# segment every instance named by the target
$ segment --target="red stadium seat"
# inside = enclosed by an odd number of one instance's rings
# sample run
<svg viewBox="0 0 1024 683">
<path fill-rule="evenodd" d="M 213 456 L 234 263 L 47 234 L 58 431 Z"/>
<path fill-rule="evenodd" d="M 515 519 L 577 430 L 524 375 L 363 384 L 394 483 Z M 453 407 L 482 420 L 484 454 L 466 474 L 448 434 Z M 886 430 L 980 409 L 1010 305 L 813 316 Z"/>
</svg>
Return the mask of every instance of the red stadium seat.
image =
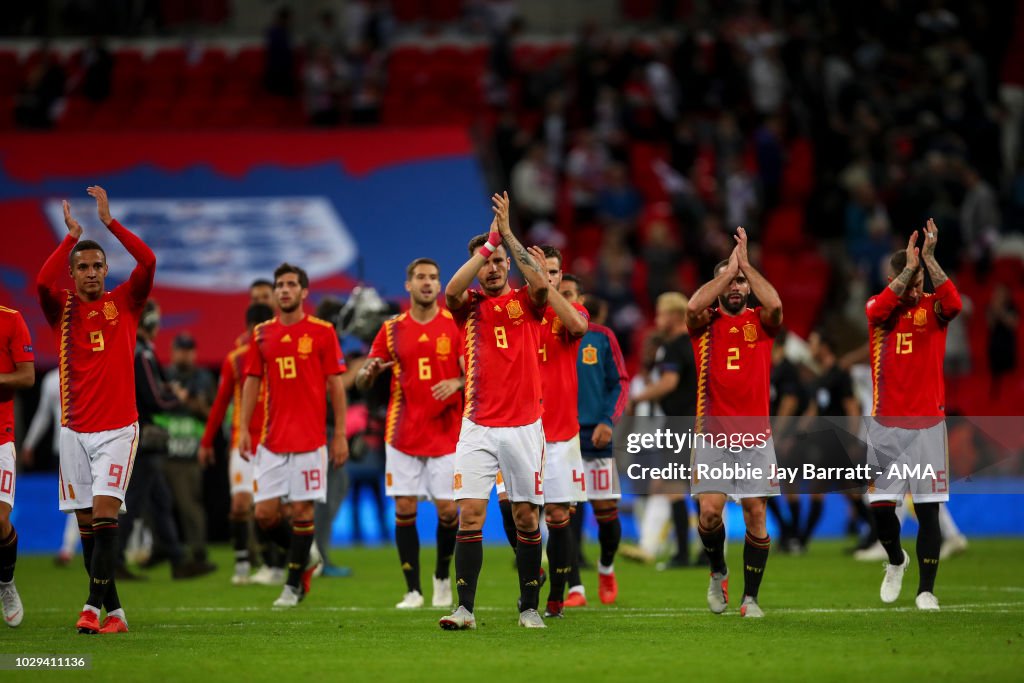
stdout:
<svg viewBox="0 0 1024 683">
<path fill-rule="evenodd" d="M 423 0 L 391 0 L 392 13 L 397 21 L 403 23 L 410 23 L 422 20 L 426 14 Z"/>
<path fill-rule="evenodd" d="M 17 54 L 13 51 L 4 50 L 0 52 L 0 96 L 7 95 L 11 95 L 15 94 L 22 83 L 23 75 L 18 60 Z"/>
</svg>

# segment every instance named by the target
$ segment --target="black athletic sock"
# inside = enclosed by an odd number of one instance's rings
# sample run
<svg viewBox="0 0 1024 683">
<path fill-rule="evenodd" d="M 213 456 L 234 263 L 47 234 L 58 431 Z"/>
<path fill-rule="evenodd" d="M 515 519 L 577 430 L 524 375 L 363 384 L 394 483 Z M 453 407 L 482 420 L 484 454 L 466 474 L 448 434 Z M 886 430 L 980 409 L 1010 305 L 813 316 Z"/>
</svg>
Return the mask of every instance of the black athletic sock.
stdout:
<svg viewBox="0 0 1024 683">
<path fill-rule="evenodd" d="M 450 575 L 450 565 L 455 549 L 458 526 L 458 517 L 454 516 L 448 523 L 439 518 L 436 533 L 437 558 L 434 576 L 439 579 L 447 579 Z"/>
<path fill-rule="evenodd" d="M 778 526 L 782 536 L 786 538 L 790 536 L 790 527 L 788 519 L 782 513 L 779 503 L 778 497 L 769 497 L 766 503 L 768 511 L 774 518 Z"/>
<path fill-rule="evenodd" d="M 598 525 L 598 535 L 600 546 L 600 564 L 606 568 L 612 565 L 621 540 L 621 523 L 619 519 L 617 507 L 609 510 L 595 511 L 595 515 Z"/>
<path fill-rule="evenodd" d="M 542 556 L 541 535 L 539 528 L 532 531 L 517 531 L 516 559 L 521 591 L 521 611 L 532 609 L 537 609 L 539 602 L 539 580 Z"/>
<path fill-rule="evenodd" d="M 676 557 L 689 559 L 689 512 L 686 499 L 671 502 L 672 519 L 677 541 L 677 546 Z"/>
<path fill-rule="evenodd" d="M 235 563 L 250 563 L 249 540 L 249 520 L 236 520 L 232 519 L 230 523 Z"/>
<path fill-rule="evenodd" d="M 482 540 L 482 530 L 463 530 L 459 529 L 456 535 L 456 544 L 454 555 L 458 604 L 470 612 L 474 610 L 477 585 L 483 559 Z"/>
<path fill-rule="evenodd" d="M 724 555 L 724 551 L 726 536 L 723 522 L 719 522 L 718 526 L 713 529 L 705 529 L 702 525 L 698 524 L 698 531 L 710 564 L 711 571 L 717 573 L 724 573 L 727 569 Z"/>
<path fill-rule="evenodd" d="M 256 529 L 256 536 L 261 548 L 260 553 L 263 564 L 271 568 L 280 568 L 284 565 L 282 550 L 267 531 L 257 524 Z"/>
<path fill-rule="evenodd" d="M 119 543 L 118 536 L 118 520 L 113 518 L 96 518 L 93 522 L 94 544 L 90 575 L 90 589 L 87 604 L 99 610 L 105 605 L 108 590 L 114 583 L 114 577 Z"/>
<path fill-rule="evenodd" d="M 292 532 L 284 518 L 280 518 L 277 524 L 272 527 L 262 529 L 263 535 L 270 543 L 276 546 L 286 553 L 290 552 L 291 544 L 291 538 Z"/>
<path fill-rule="evenodd" d="M 13 580 L 17 555 L 17 543 L 18 537 L 16 529 L 12 525 L 10 532 L 6 538 L 0 540 L 0 582 L 8 583 Z"/>
<path fill-rule="evenodd" d="M 876 522 L 876 528 L 879 540 L 888 555 L 890 564 L 899 565 L 904 562 L 904 553 L 900 543 L 900 523 L 895 511 L 896 504 L 892 502 L 878 502 L 871 505 Z"/>
<path fill-rule="evenodd" d="M 417 515 L 414 511 L 412 515 L 402 515 L 396 514 L 395 521 L 395 538 L 401 567 L 407 586 L 407 590 L 422 593 L 420 578 L 419 556 L 420 546 L 416 523 Z"/>
<path fill-rule="evenodd" d="M 80 523 L 79 528 L 83 551 L 83 560 L 87 574 L 91 577 L 92 560 L 95 546 L 95 536 L 91 525 L 81 525 Z M 121 607 L 116 587 L 116 582 L 112 581 L 108 588 L 104 601 L 104 606 L 108 613 Z"/>
<path fill-rule="evenodd" d="M 939 503 L 921 503 L 914 505 L 919 524 L 919 528 L 916 545 L 919 569 L 919 581 L 918 594 L 925 592 L 934 593 L 934 585 L 939 565 L 940 551 L 942 542 L 939 521 Z"/>
<path fill-rule="evenodd" d="M 568 516 L 564 521 L 557 523 L 548 521 L 548 533 L 547 552 L 550 574 L 548 601 L 563 602 L 564 598 L 565 585 L 571 570 L 574 549 L 572 545 L 572 532 L 570 526 L 570 520 Z"/>
<path fill-rule="evenodd" d="M 745 543 L 743 556 L 744 562 L 744 595 L 757 599 L 759 587 L 762 580 L 770 549 L 770 537 L 757 538 L 747 531 L 745 538 Z"/>
<path fill-rule="evenodd" d="M 787 500 L 787 504 L 789 512 L 789 523 L 787 529 L 789 538 L 795 538 L 798 534 L 800 527 L 800 512 L 801 504 L 799 496 Z"/>
<path fill-rule="evenodd" d="M 517 530 L 515 524 L 514 516 L 512 510 L 512 504 L 510 500 L 500 500 L 499 505 L 501 513 L 503 526 L 506 536 L 512 548 L 515 550 L 517 546 Z"/>
<path fill-rule="evenodd" d="M 580 570 L 580 565 L 583 558 L 582 545 L 582 530 L 585 504 L 580 503 L 570 509 L 570 527 L 573 543 L 573 553 L 570 571 L 567 580 L 567 584 L 570 588 L 576 586 L 582 585 Z"/>
<path fill-rule="evenodd" d="M 824 500 L 811 498 L 809 511 L 805 526 L 800 535 L 799 539 L 802 545 L 806 545 L 809 541 L 820 520 L 823 510 Z"/>
<path fill-rule="evenodd" d="M 288 575 L 286 584 L 296 589 L 300 588 L 301 578 L 309 559 L 310 549 L 314 539 L 314 520 L 293 520 L 290 538 L 290 546 L 288 550 Z"/>
</svg>

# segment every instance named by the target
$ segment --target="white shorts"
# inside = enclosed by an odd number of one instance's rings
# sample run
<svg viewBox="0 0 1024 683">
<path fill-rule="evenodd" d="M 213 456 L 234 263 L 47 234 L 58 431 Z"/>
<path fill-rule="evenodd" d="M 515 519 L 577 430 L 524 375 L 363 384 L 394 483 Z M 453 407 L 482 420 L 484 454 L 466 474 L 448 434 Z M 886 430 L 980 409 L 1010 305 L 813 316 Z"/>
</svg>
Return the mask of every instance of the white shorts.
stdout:
<svg viewBox="0 0 1024 683">
<path fill-rule="evenodd" d="M 0 503 L 5 503 L 13 508 L 14 504 L 16 483 L 16 458 L 14 444 L 12 441 L 4 444 L 0 445 Z"/>
<path fill-rule="evenodd" d="M 586 483 L 580 447 L 579 433 L 569 440 L 557 442 L 545 442 L 545 461 L 543 487 L 545 503 L 560 504 L 582 502 L 586 500 Z"/>
<path fill-rule="evenodd" d="M 303 501 L 326 502 L 326 484 L 327 449 L 324 445 L 314 451 L 301 453 L 275 454 L 261 445 L 257 447 L 253 469 L 254 483 L 254 499 L 256 503 L 272 499 L 279 498 L 284 502 L 298 502 Z"/>
<path fill-rule="evenodd" d="M 123 502 L 135 460 L 139 439 L 139 425 L 137 422 L 119 429 L 85 433 L 78 432 L 61 426 L 59 442 L 59 481 L 60 491 L 59 510 L 66 511 L 92 508 L 94 496 L 111 496 Z"/>
<path fill-rule="evenodd" d="M 780 496 L 780 483 L 777 476 L 771 476 L 777 469 L 777 461 L 772 437 L 768 437 L 764 449 L 757 446 L 736 451 L 725 448 L 700 445 L 694 448 L 691 457 L 691 495 L 695 496 L 704 493 L 722 493 L 728 495 L 730 499 L 736 501 L 747 498 Z M 761 476 L 730 476 L 738 470 L 749 472 L 759 470 Z M 705 465 L 708 470 L 698 469 L 698 465 Z"/>
<path fill-rule="evenodd" d="M 254 484 L 253 473 L 254 465 L 252 460 L 247 460 L 242 457 L 239 450 L 236 448 L 231 450 L 229 458 L 229 472 L 230 492 L 232 496 L 241 493 L 245 493 L 252 495 L 254 491 Z"/>
<path fill-rule="evenodd" d="M 491 427 L 481 426 L 464 417 L 455 455 L 453 486 L 456 500 L 467 499 L 488 499 L 500 469 L 511 502 L 529 502 L 536 505 L 543 505 L 544 497 L 543 483 L 545 459 L 543 430 L 541 420 L 529 425 L 513 427 Z"/>
<path fill-rule="evenodd" d="M 601 500 L 616 500 L 621 499 L 621 491 L 618 479 L 618 474 L 614 458 L 609 457 L 583 460 L 586 480 L 586 493 L 587 499 L 592 501 Z"/>
<path fill-rule="evenodd" d="M 386 466 L 386 495 L 391 497 L 406 496 L 413 496 L 424 499 L 437 500 L 454 500 L 453 482 L 455 453 L 441 456 L 413 456 L 400 451 L 389 444 L 385 444 Z"/>
<path fill-rule="evenodd" d="M 880 472 L 866 494 L 868 502 L 895 502 L 900 505 L 906 493 L 910 493 L 915 503 L 949 502 L 948 463 L 948 447 L 945 423 L 940 423 L 925 429 L 906 429 L 881 425 L 873 419 L 869 419 L 867 434 L 867 464 Z"/>
</svg>

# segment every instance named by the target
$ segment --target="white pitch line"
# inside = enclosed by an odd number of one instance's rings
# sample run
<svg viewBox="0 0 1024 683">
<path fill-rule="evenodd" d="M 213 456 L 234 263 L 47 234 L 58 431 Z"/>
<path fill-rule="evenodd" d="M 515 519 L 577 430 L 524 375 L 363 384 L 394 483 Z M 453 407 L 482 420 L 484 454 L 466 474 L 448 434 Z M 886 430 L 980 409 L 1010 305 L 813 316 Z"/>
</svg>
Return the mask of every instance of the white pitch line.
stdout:
<svg viewBox="0 0 1024 683">
<path fill-rule="evenodd" d="M 602 617 L 651 618 L 664 618 L 688 614 L 708 613 L 707 607 L 643 608 L 604 607 L 594 610 L 583 608 L 578 613 Z M 843 614 L 917 612 L 918 608 L 910 606 L 894 607 L 804 608 L 767 608 L 771 614 Z M 285 610 L 255 606 L 227 607 L 221 606 L 179 607 L 154 607 L 136 610 L 136 613 L 260 613 L 283 614 Z M 443 608 L 429 608 L 413 611 L 384 607 L 334 606 L 309 606 L 297 607 L 296 615 L 305 612 L 398 614 L 424 615 L 434 613 L 443 614 Z M 1014 613 L 1024 610 L 1024 602 L 993 602 L 985 603 L 942 604 L 941 611 L 955 612 Z M 507 612 L 511 614 L 515 611 L 509 607 L 477 606 L 476 612 Z M 67 610 L 53 607 L 40 607 L 31 611 L 47 613 L 67 612 Z"/>
</svg>

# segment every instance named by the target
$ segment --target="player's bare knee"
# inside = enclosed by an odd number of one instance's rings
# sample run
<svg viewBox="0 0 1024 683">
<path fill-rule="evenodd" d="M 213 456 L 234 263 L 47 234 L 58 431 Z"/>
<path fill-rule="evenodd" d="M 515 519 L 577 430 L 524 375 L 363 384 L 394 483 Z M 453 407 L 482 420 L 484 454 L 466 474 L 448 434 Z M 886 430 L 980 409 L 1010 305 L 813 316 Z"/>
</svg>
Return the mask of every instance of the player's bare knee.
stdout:
<svg viewBox="0 0 1024 683">
<path fill-rule="evenodd" d="M 261 529 L 270 529 L 275 527 L 281 522 L 282 518 L 281 510 L 280 506 L 269 504 L 257 504 L 255 511 L 255 518 L 258 525 Z"/>
<path fill-rule="evenodd" d="M 11 533 L 12 526 L 10 520 L 11 506 L 5 503 L 0 503 L 0 539 L 5 538 Z"/>
<path fill-rule="evenodd" d="M 400 496 L 395 498 L 396 515 L 406 516 L 415 515 L 417 511 L 417 501 L 415 497 L 409 496 Z"/>
<path fill-rule="evenodd" d="M 451 526 L 456 520 L 458 516 L 457 508 L 454 501 L 435 501 L 439 521 L 445 526 Z"/>
<path fill-rule="evenodd" d="M 570 514 L 568 505 L 564 504 L 547 504 L 544 509 L 545 513 L 545 520 L 547 524 L 562 524 L 568 519 Z"/>
<path fill-rule="evenodd" d="M 522 503 L 513 503 L 513 515 L 516 528 L 521 531 L 533 532 L 539 527 L 539 506 L 524 502 Z"/>
<path fill-rule="evenodd" d="M 459 501 L 459 529 L 465 531 L 474 531 L 482 528 L 486 514 L 486 501 L 471 499 Z"/>
<path fill-rule="evenodd" d="M 92 514 L 92 518 L 117 519 L 121 505 L 121 501 L 111 496 L 96 496 L 93 502 Z"/>
<path fill-rule="evenodd" d="M 617 500 L 599 500 L 597 501 L 592 501 L 591 503 L 595 512 L 609 512 L 617 509 Z"/>
</svg>

